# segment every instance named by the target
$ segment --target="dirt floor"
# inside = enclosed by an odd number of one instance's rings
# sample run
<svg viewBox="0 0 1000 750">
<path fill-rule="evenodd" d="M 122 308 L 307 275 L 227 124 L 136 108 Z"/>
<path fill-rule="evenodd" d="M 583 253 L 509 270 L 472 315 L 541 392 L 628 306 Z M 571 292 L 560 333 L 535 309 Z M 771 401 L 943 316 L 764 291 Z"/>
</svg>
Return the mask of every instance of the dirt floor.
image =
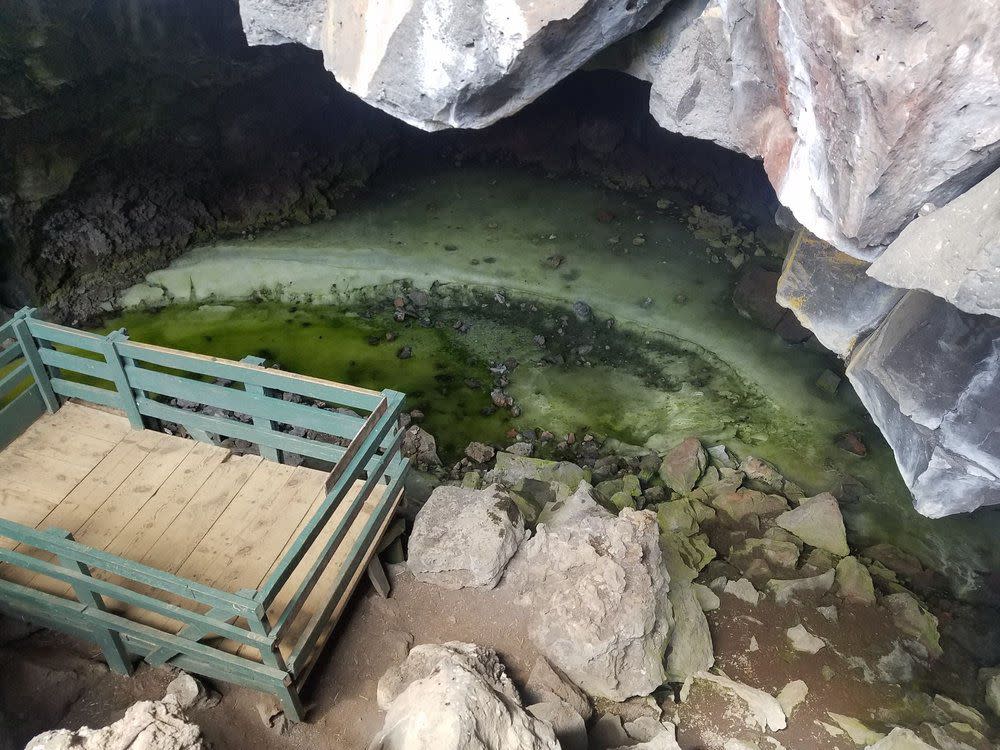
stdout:
<svg viewBox="0 0 1000 750">
<path fill-rule="evenodd" d="M 415 581 L 403 566 L 392 566 L 392 598 L 382 600 L 366 585 L 358 592 L 334 642 L 321 659 L 305 697 L 309 710 L 308 720 L 279 735 L 263 726 L 256 707 L 266 697 L 245 689 L 215 684 L 223 698 L 217 707 L 189 712 L 217 750 L 364 749 L 382 723 L 375 699 L 377 680 L 415 644 L 458 640 L 496 648 L 516 684 L 522 685 L 538 655 L 527 636 L 527 614 L 509 589 L 450 591 Z M 861 677 L 861 663 L 872 665 L 900 638 L 883 609 L 845 605 L 831 596 L 819 601 L 780 606 L 764 596 L 756 607 L 723 593 L 720 608 L 709 615 L 719 668 L 731 678 L 776 694 L 789 680 L 802 679 L 810 693 L 783 731 L 771 734 L 788 750 L 848 750 L 857 747 L 847 736 L 833 737 L 818 722 L 832 723 L 828 710 L 872 723 L 880 709 L 902 705 L 902 689 L 885 683 L 867 684 Z M 108 672 L 94 648 L 48 631 L 25 632 L 9 621 L 0 656 L 3 679 L 0 683 L 0 750 L 18 749 L 37 732 L 57 727 L 103 726 L 117 719 L 136 700 L 161 698 L 173 671 L 141 665 L 131 680 Z M 721 749 L 726 739 L 738 738 L 772 748 L 758 731 L 749 729 L 743 703 L 696 682 L 685 703 L 665 704 L 664 718 L 679 721 L 678 739 L 684 750 Z M 799 623 L 829 643 L 815 655 L 794 652 L 789 646 L 784 630 Z M 815 607 L 836 603 L 839 621 L 829 622 Z"/>
</svg>

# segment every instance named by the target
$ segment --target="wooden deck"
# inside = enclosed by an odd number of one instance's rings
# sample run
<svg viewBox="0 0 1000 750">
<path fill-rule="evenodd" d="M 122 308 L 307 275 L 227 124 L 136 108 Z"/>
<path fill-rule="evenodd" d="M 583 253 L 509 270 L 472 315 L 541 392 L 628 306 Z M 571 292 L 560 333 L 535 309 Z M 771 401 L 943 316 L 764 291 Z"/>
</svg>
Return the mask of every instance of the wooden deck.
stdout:
<svg viewBox="0 0 1000 750">
<path fill-rule="evenodd" d="M 71 533 L 77 542 L 232 593 L 258 589 L 326 497 L 326 473 L 302 467 L 297 468 L 251 456 L 236 456 L 221 447 L 148 430 L 134 431 L 124 415 L 68 401 L 56 413 L 44 415 L 0 453 L 0 517 L 38 529 L 60 529 Z M 285 657 L 325 598 L 347 552 L 335 556 L 278 646 Z M 20 568 L 1 565 L 0 577 L 74 601 L 70 585 Z M 107 599 L 108 610 L 142 623 L 175 633 L 181 625 L 161 615 Z M 284 608 L 313 560 L 308 556 L 268 609 L 273 622 Z M 383 486 L 373 492 L 348 531 L 346 551 L 382 499 Z M 220 647 L 250 659 L 259 658 L 253 649 L 224 640 Z M 135 582 L 101 573 L 100 577 L 148 594 Z M 40 558 L 47 554 L 20 544 L 17 550 Z M 345 501 L 354 497 L 362 482 L 358 481 Z M 345 604 L 339 601 L 331 629 Z M 327 528 L 334 528 L 341 511 L 336 513 Z M 354 577 L 354 583 L 364 570 L 363 564 Z"/>
</svg>

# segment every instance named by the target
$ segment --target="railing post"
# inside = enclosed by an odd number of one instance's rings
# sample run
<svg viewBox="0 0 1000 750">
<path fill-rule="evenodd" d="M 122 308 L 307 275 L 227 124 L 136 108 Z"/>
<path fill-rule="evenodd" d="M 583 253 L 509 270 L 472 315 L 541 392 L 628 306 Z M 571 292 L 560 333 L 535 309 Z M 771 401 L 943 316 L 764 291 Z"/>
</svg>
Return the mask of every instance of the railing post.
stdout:
<svg viewBox="0 0 1000 750">
<path fill-rule="evenodd" d="M 105 659 L 112 671 L 127 676 L 132 675 L 132 666 L 126 650 L 118 633 L 112 630 L 98 628 L 93 633 L 103 653 Z M 80 584 L 73 584 L 72 588 L 80 604 L 91 607 L 103 612 L 107 612 L 102 596 L 95 592 L 85 588 Z M 59 556 L 60 565 L 90 577 L 91 573 L 88 566 L 81 562 Z M 59 537 L 73 541 L 73 535 L 67 531 L 53 529 L 49 531 Z"/>
<path fill-rule="evenodd" d="M 282 457 L 278 450 L 272 447 L 258 444 L 258 448 L 262 457 L 269 460 L 281 463 Z M 256 416 L 252 416 L 255 427 L 271 432 L 275 431 L 275 425 L 272 420 Z M 265 360 L 259 357 L 248 355 L 241 360 L 241 363 L 259 367 L 264 366 Z M 244 388 L 247 393 L 261 396 L 266 395 L 263 387 L 254 384 L 244 383 Z"/>
<path fill-rule="evenodd" d="M 124 368 L 123 362 L 117 347 L 118 342 L 129 340 L 126 332 L 122 329 L 111 333 L 106 336 L 102 345 L 102 352 L 108 365 L 111 369 L 114 383 L 121 399 L 123 408 L 133 429 L 140 430 L 144 429 L 144 423 L 143 418 L 138 409 L 134 393 Z"/>
<path fill-rule="evenodd" d="M 15 313 L 13 320 L 13 331 L 29 369 L 36 383 L 43 401 L 48 412 L 53 413 L 60 408 L 60 402 L 53 389 L 44 364 L 41 360 L 35 340 L 28 328 L 26 319 L 34 316 L 35 309 L 25 308 Z"/>
<path fill-rule="evenodd" d="M 292 677 L 275 641 L 269 651 L 262 648 L 259 651 L 262 663 L 286 672 L 287 676 L 285 683 L 276 691 L 281 702 L 286 717 L 293 721 L 300 722 L 304 717 L 304 708 L 292 682 Z M 266 612 L 260 614 L 247 616 L 247 623 L 251 632 L 266 637 L 272 635 Z"/>
</svg>

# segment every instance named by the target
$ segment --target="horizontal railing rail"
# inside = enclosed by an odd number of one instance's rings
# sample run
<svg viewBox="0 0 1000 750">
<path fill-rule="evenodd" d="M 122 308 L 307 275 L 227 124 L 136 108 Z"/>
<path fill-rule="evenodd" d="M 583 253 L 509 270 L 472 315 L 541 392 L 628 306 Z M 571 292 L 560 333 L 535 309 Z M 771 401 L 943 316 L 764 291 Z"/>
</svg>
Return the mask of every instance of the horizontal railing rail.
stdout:
<svg viewBox="0 0 1000 750">
<path fill-rule="evenodd" d="M 56 536 L 49 530 L 38 530 L 0 517 L 0 536 L 48 553 L 54 557 L 74 561 L 185 599 L 210 608 L 220 609 L 237 616 L 247 617 L 260 616 L 263 612 L 261 605 L 251 596 L 233 593 L 206 585 L 109 553 L 96 549 L 70 539 Z M 0 549 L 0 556 L 6 553 Z"/>
</svg>

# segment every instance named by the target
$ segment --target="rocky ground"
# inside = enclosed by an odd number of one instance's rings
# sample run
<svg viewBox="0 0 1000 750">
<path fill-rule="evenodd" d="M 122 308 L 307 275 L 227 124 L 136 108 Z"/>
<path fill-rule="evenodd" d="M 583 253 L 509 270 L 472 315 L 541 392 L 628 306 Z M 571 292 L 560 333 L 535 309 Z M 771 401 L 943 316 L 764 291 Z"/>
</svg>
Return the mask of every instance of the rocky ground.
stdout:
<svg viewBox="0 0 1000 750">
<path fill-rule="evenodd" d="M 181 739 L 166 747 L 198 747 L 203 739 L 218 748 L 410 748 L 719 748 L 936 748 L 940 750 L 993 747 L 1000 680 L 959 635 L 975 627 L 964 609 L 946 599 L 939 577 L 890 545 L 852 550 L 833 494 L 808 497 L 770 464 L 689 439 L 662 455 L 581 435 L 517 434 L 505 449 L 473 443 L 455 466 L 441 467 L 433 437 L 414 424 L 405 444 L 416 465 L 407 495 L 408 544 L 387 551 L 393 590 L 388 600 L 370 591 L 359 593 L 308 694 L 309 722 L 285 728 L 262 696 L 220 684 L 221 701 L 188 686 L 178 709 L 203 730 L 201 738 L 171 712 L 177 699 L 129 708 L 134 701 L 162 699 L 175 672 L 144 667 L 130 680 L 109 674 L 92 649 L 47 632 L 10 626 L 0 656 L 9 677 L 0 688 L 9 747 L 19 748 L 31 735 L 56 727 L 105 726 L 127 714 L 111 735 L 149 712 Z M 109 747 L 76 737 L 74 747 Z M 532 458 L 542 451 L 556 460 Z"/>
</svg>

